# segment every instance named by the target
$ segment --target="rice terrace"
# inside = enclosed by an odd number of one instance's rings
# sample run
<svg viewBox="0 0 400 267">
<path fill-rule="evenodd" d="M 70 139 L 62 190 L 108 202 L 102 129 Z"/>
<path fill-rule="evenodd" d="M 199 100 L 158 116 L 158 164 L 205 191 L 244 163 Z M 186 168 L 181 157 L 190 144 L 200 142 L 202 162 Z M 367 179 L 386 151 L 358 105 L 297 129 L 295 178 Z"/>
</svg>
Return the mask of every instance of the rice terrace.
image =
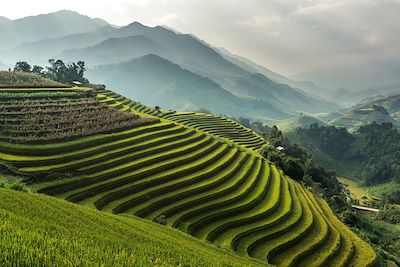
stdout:
<svg viewBox="0 0 400 267">
<path fill-rule="evenodd" d="M 278 168 L 260 155 L 257 151 L 265 141 L 254 132 L 224 117 L 201 113 L 184 113 L 150 108 L 108 90 L 98 90 L 82 88 L 45 88 L 25 89 L 2 88 L 0 92 L 1 126 L 0 161 L 15 173 L 24 176 L 27 183 L 39 192 L 111 214 L 133 215 L 171 227 L 213 244 L 223 253 L 230 250 L 250 261 L 244 264 L 271 264 L 279 266 L 372 266 L 376 261 L 376 255 L 370 246 L 358 237 L 337 219 L 324 200 L 308 191 L 304 186 L 288 177 Z M 32 265 L 42 260 L 40 255 L 30 254 L 29 248 L 23 250 L 9 247 L 18 238 L 34 239 L 39 237 L 18 237 L 12 234 L 8 224 L 13 218 L 7 206 L 2 206 L 7 223 L 3 226 L 1 258 Z M 13 196 L 19 203 L 27 197 L 2 190 L 1 197 L 6 201 Z M 86 265 L 95 264 L 90 257 L 81 262 L 73 258 L 70 265 Z M 69 212 L 84 212 L 94 216 L 103 216 L 86 209 L 75 207 Z M 104 220 L 123 220 L 135 224 L 126 217 L 111 217 L 104 215 Z M 54 259 L 53 263 L 63 265 L 62 261 L 54 255 L 47 255 Z M 65 205 L 55 199 L 51 209 Z M 40 201 L 51 202 L 50 198 L 39 196 Z M 109 262 L 114 262 L 113 255 L 107 255 Z M 23 240 L 28 243 L 39 241 Z M 21 224 L 21 231 L 27 231 Z M 253 263 L 250 258 L 259 259 Z M 144 225 L 149 224 L 144 221 L 139 222 Z"/>
<path fill-rule="evenodd" d="M 270 266 L 285 267 L 400 267 L 400 54 L 400 0 L 394 0 L 230 1 L 140 0 L 86 1 L 14 0 L 2 3 L 0 10 L 0 267 L 128 267 L 145 266 L 216 267 Z"/>
</svg>

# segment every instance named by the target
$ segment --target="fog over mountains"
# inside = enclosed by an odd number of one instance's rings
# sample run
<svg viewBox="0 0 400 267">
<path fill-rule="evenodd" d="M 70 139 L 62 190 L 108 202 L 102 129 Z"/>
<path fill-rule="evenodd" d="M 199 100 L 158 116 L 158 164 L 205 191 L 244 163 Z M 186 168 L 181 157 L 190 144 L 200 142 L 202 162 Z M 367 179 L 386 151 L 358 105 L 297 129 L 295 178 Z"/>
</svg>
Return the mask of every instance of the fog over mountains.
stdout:
<svg viewBox="0 0 400 267">
<path fill-rule="evenodd" d="M 337 104 L 329 103 L 328 99 L 335 93 L 311 82 L 304 82 L 293 80 L 272 71 L 245 58 L 232 54 L 223 48 L 215 48 L 193 35 L 177 33 L 169 28 L 160 26 L 148 27 L 138 22 L 134 22 L 124 27 L 115 27 L 100 19 L 93 19 L 72 11 L 61 11 L 53 13 L 15 20 L 0 18 L 0 30 L 5 33 L 0 36 L 0 68 L 11 66 L 17 61 L 23 60 L 33 64 L 45 65 L 50 58 L 62 59 L 66 62 L 84 60 L 88 67 L 87 76 L 93 82 L 106 84 L 109 88 L 148 105 L 158 105 L 164 108 L 182 110 L 197 110 L 203 108 L 219 114 L 260 120 L 281 119 L 305 113 L 309 114 L 334 111 L 338 109 Z"/>
</svg>

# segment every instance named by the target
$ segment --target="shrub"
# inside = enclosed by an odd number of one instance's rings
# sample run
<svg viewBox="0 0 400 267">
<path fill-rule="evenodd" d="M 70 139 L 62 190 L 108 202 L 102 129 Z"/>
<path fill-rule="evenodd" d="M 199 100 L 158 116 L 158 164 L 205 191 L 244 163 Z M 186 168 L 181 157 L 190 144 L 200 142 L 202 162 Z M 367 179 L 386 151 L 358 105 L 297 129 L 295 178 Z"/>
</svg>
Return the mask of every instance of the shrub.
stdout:
<svg viewBox="0 0 400 267">
<path fill-rule="evenodd" d="M 0 179 L 0 188 L 5 188 L 14 190 L 19 191 L 25 192 L 29 192 L 31 191 L 29 187 L 28 187 L 22 182 L 17 180 L 15 181 L 11 181 L 4 179 Z"/>
<path fill-rule="evenodd" d="M 385 205 L 385 208 L 379 212 L 377 213 L 376 218 L 377 219 L 385 221 L 392 224 L 396 224 L 400 223 L 400 209 L 396 208 L 395 206 L 389 205 Z"/>
</svg>

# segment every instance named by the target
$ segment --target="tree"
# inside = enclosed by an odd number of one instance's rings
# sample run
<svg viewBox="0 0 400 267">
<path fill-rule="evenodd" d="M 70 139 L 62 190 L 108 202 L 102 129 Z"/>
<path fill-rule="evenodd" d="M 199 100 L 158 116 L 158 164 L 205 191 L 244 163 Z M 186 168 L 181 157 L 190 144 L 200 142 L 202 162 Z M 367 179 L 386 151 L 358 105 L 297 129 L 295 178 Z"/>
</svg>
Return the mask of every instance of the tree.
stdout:
<svg viewBox="0 0 400 267">
<path fill-rule="evenodd" d="M 88 83 L 88 79 L 84 78 L 84 73 L 86 69 L 84 61 L 78 61 L 77 63 L 73 63 L 66 65 L 62 60 L 58 60 L 50 59 L 49 62 L 50 66 L 47 68 L 47 72 L 46 76 L 51 79 L 63 83 L 68 84 L 72 84 L 72 82 L 77 81 L 83 83 Z"/>
<path fill-rule="evenodd" d="M 41 75 L 43 74 L 43 67 L 36 65 L 34 65 L 32 69 L 32 73 L 35 73 Z"/>
<path fill-rule="evenodd" d="M 27 62 L 23 61 L 18 61 L 20 62 L 17 62 L 14 68 L 14 71 L 19 72 L 31 72 L 31 67 Z"/>
<path fill-rule="evenodd" d="M 284 171 L 287 175 L 293 179 L 298 180 L 296 181 L 301 181 L 304 175 L 304 171 L 300 163 L 296 160 L 290 157 L 288 157 L 284 163 Z"/>
</svg>

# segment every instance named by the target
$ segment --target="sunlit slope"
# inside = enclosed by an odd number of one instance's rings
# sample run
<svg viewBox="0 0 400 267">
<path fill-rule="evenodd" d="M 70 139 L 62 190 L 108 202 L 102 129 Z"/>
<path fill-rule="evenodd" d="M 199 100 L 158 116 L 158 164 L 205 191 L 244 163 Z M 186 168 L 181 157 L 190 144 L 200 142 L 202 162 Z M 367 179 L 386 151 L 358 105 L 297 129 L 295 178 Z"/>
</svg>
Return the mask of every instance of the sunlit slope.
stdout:
<svg viewBox="0 0 400 267">
<path fill-rule="evenodd" d="M 96 211 L 44 195 L 17 192 L 4 189 L 0 189 L 0 266 L 144 266 L 154 265 L 169 266 L 262 266 L 263 264 L 254 260 L 242 258 L 226 250 L 222 250 L 176 231 L 149 222 L 132 216 L 117 216 Z"/>
<path fill-rule="evenodd" d="M 236 143 L 252 149 L 258 149 L 266 142 L 260 136 L 250 129 L 247 128 L 228 118 L 211 114 L 191 112 L 178 112 L 170 110 L 169 111 L 163 110 L 157 110 L 143 105 L 139 102 L 135 102 L 111 91 L 105 91 L 100 94 L 100 97 L 107 103 L 112 103 L 116 101 L 129 106 L 136 111 L 152 115 L 163 118 L 189 126 L 199 130 L 205 131 L 218 137 L 222 137 L 227 138 Z"/>
<path fill-rule="evenodd" d="M 234 250 L 240 255 L 253 257 L 278 266 L 369 266 L 375 263 L 376 255 L 370 246 L 350 231 L 335 217 L 327 204 L 312 194 L 300 184 L 287 177 L 276 167 L 253 150 L 210 133 L 188 125 L 191 121 L 179 123 L 168 119 L 174 112 L 161 112 L 111 93 L 97 95 L 102 102 L 123 111 L 151 117 L 164 117 L 149 124 L 107 134 L 99 134 L 75 140 L 50 144 L 24 145 L 0 143 L 0 159 L 16 171 L 30 176 L 34 186 L 41 192 L 104 211 L 119 214 L 131 214 L 177 228 L 202 240 L 207 240 L 221 247 Z"/>
</svg>

